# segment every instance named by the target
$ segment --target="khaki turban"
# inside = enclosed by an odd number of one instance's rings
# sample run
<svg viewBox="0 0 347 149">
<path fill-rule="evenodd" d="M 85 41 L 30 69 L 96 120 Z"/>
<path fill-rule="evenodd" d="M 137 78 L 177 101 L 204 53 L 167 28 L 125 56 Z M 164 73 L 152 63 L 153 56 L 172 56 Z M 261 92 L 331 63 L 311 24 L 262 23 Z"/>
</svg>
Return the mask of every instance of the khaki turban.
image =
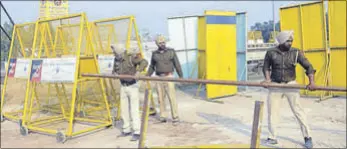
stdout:
<svg viewBox="0 0 347 149">
<path fill-rule="evenodd" d="M 139 49 L 140 48 L 134 47 L 133 47 L 129 49 L 128 52 L 130 54 L 136 54 L 140 52 Z"/>
<path fill-rule="evenodd" d="M 165 42 L 166 42 L 166 40 L 164 36 L 161 35 L 157 37 L 156 42 L 156 43 Z"/>
<path fill-rule="evenodd" d="M 283 31 L 278 34 L 276 38 L 276 39 L 279 44 L 283 44 L 284 43 L 291 37 L 293 38 L 294 37 L 293 32 L 294 31 L 290 30 L 288 31 Z"/>
<path fill-rule="evenodd" d="M 118 54 L 121 54 L 125 52 L 126 50 L 124 46 L 120 44 L 114 44 L 112 45 L 111 46 L 111 47 L 113 51 L 114 52 Z"/>
</svg>

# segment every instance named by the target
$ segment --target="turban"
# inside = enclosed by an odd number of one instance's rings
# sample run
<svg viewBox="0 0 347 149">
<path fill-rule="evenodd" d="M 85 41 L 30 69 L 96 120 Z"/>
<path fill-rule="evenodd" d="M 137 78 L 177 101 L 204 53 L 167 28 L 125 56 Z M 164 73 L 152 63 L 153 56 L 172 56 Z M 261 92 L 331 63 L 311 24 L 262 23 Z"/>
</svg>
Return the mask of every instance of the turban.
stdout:
<svg viewBox="0 0 347 149">
<path fill-rule="evenodd" d="M 156 42 L 156 43 L 165 42 L 166 40 L 164 36 L 161 35 L 157 37 Z"/>
<path fill-rule="evenodd" d="M 123 45 L 118 44 L 114 44 L 112 45 L 111 46 L 111 47 L 114 53 L 115 52 L 117 54 L 121 54 L 126 51 L 126 50 Z"/>
<path fill-rule="evenodd" d="M 287 31 L 283 31 L 278 34 L 276 38 L 276 39 L 279 44 L 283 44 L 284 43 L 291 37 L 293 38 L 293 31 L 291 30 Z"/>
<path fill-rule="evenodd" d="M 140 52 L 139 49 L 140 48 L 134 47 L 130 48 L 129 47 L 128 53 L 131 54 L 136 54 Z"/>
</svg>

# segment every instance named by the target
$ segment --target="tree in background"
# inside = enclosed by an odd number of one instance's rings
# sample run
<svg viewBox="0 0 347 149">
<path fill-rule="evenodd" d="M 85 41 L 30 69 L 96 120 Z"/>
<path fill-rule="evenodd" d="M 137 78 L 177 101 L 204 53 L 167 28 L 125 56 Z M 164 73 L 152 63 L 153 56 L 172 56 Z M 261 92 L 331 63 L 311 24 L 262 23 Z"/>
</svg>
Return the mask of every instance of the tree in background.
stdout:
<svg viewBox="0 0 347 149">
<path fill-rule="evenodd" d="M 269 20 L 269 21 L 261 23 L 259 22 L 255 23 L 252 27 L 251 25 L 251 31 L 261 31 L 262 33 L 263 38 L 265 43 L 269 41 L 271 34 L 271 33 L 273 30 L 273 22 L 274 24 L 273 20 Z M 278 21 L 275 25 L 275 31 L 280 31 L 280 22 Z"/>
<path fill-rule="evenodd" d="M 273 30 L 273 21 L 271 20 L 270 20 L 267 22 L 260 23 L 260 22 L 255 23 L 252 27 L 251 25 L 251 31 L 261 31 L 262 33 L 263 38 L 265 43 L 269 41 L 271 34 L 271 33 Z M 329 27 L 328 18 L 328 14 L 327 12 L 325 13 L 326 17 L 326 26 L 327 40 L 329 40 Z M 280 21 L 278 21 L 275 25 L 275 31 L 280 31 Z"/>
<path fill-rule="evenodd" d="M 1 50 L 0 48 L 1 54 L 1 61 L 6 60 L 6 58 L 7 58 L 10 47 L 10 42 L 11 42 L 3 31 L 1 29 L 0 33 L 1 31 L 1 37 L 0 46 Z M 7 22 L 5 22 L 2 26 L 6 33 L 10 36 L 12 35 L 13 26 L 11 25 Z"/>
</svg>

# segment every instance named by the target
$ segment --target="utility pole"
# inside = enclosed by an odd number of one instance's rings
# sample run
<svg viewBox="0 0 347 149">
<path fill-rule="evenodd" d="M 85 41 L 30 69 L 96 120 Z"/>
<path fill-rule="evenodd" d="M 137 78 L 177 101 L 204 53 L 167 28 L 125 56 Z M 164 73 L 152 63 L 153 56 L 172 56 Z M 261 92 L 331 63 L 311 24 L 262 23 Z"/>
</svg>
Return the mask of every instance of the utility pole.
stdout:
<svg viewBox="0 0 347 149">
<path fill-rule="evenodd" d="M 275 33 L 276 29 L 275 28 L 276 24 L 275 19 L 275 9 L 274 0 L 272 0 L 273 14 L 273 32 L 274 44 L 275 42 L 275 35 L 276 37 Z"/>
<path fill-rule="evenodd" d="M 13 20 L 3 5 L 1 1 L 0 0 L 0 4 L 1 8 L 2 8 L 9 19 L 13 27 L 15 24 Z"/>
</svg>

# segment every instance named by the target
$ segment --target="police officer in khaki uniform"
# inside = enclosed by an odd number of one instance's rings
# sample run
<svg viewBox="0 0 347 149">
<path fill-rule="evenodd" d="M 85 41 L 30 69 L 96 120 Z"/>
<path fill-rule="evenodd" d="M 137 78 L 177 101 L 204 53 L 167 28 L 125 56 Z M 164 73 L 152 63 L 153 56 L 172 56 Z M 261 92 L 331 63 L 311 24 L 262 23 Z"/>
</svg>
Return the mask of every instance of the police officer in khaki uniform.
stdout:
<svg viewBox="0 0 347 149">
<path fill-rule="evenodd" d="M 175 51 L 173 50 L 175 49 L 167 48 L 166 46 L 166 42 L 164 36 L 160 36 L 156 39 L 156 43 L 158 47 L 158 49 L 152 53 L 152 55 L 150 65 L 147 72 L 147 76 L 151 76 L 155 71 L 155 75 L 161 77 L 166 77 L 170 78 L 174 77 L 174 71 L 175 69 L 177 73 L 180 78 L 184 77 L 183 76 L 181 66 Z M 173 120 L 173 123 L 176 124 L 179 122 L 179 116 L 178 116 L 176 99 L 175 84 L 172 82 L 157 82 L 157 88 L 160 107 L 160 120 L 161 122 L 165 122 L 167 121 L 167 117 L 165 99 L 164 97 L 167 96 L 169 100 L 171 108 L 171 112 Z"/>
<path fill-rule="evenodd" d="M 293 37 L 293 31 L 282 31 L 276 38 L 279 44 L 276 48 L 270 49 L 267 52 L 264 61 L 263 72 L 266 80 L 261 83 L 266 84 L 270 83 L 281 84 L 296 84 L 296 64 L 298 63 L 306 70 L 306 74 L 309 79 L 309 83 L 307 87 L 310 91 L 315 89 L 314 75 L 316 71 L 311 64 L 303 54 L 300 50 L 292 47 Z M 300 125 L 306 148 L 312 148 L 312 140 L 307 122 L 305 113 L 299 102 L 300 98 L 299 90 L 293 89 L 269 88 L 269 91 L 267 104 L 268 110 L 268 124 L 269 134 L 267 142 L 271 144 L 277 144 L 278 142 L 276 137 L 277 133 L 276 128 L 278 123 L 281 104 L 284 97 L 287 98 L 292 111 L 294 114 Z"/>
<path fill-rule="evenodd" d="M 136 79 L 120 79 L 121 88 L 120 86 L 121 93 L 120 91 L 121 96 L 120 100 L 121 110 L 121 117 L 123 121 L 122 132 L 122 136 L 128 136 L 131 134 L 131 130 L 133 130 L 133 135 L 131 141 L 135 141 L 139 140 L 140 136 L 140 127 L 141 123 L 140 120 L 139 105 L 140 101 L 139 94 L 139 86 Z M 114 64 L 112 74 L 119 75 L 138 75 L 148 66 L 148 62 L 139 55 L 139 51 L 135 48 L 129 50 L 127 54 L 125 48 L 120 45 L 113 45 L 111 47 L 115 55 Z M 131 116 L 132 121 L 129 120 Z"/>
</svg>

